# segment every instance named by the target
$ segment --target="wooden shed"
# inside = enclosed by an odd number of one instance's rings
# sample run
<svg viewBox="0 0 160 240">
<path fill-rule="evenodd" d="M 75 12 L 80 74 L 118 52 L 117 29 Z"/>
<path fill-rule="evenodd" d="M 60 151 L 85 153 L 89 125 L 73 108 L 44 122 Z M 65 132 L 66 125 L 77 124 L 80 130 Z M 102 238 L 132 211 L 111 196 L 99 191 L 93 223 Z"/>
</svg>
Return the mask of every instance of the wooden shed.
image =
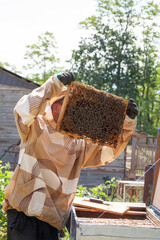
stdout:
<svg viewBox="0 0 160 240">
<path fill-rule="evenodd" d="M 11 163 L 11 167 L 12 169 L 14 163 L 14 159 L 18 157 L 18 152 L 16 149 L 17 144 L 18 146 L 19 140 L 19 136 L 16 128 L 13 111 L 15 106 L 17 102 L 23 95 L 28 94 L 34 89 L 38 87 L 39 85 L 27 79 L 20 76 L 1 67 L 0 68 L 0 115 L 1 113 L 0 122 L 0 158 L 2 159 L 3 163 L 9 162 Z"/>
</svg>

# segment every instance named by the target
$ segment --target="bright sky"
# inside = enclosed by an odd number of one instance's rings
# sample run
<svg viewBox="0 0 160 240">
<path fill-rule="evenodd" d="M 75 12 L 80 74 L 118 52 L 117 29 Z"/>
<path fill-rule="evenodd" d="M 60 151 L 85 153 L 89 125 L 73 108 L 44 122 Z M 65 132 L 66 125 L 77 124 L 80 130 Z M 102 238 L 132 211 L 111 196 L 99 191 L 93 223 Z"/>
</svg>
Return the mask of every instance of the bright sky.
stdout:
<svg viewBox="0 0 160 240">
<path fill-rule="evenodd" d="M 53 33 L 57 42 L 59 55 L 62 61 L 61 63 L 64 67 L 64 61 L 70 59 L 72 50 L 78 48 L 78 43 L 81 37 L 85 34 L 84 31 L 79 28 L 78 23 L 91 15 L 95 14 L 95 10 L 96 2 L 95 0 L 0 0 L 0 62 L 7 62 L 11 64 L 16 66 L 17 70 L 21 70 L 22 67 L 25 63 L 24 59 L 24 55 L 26 51 L 26 45 L 31 45 L 37 41 L 37 36 L 48 31 Z"/>
</svg>

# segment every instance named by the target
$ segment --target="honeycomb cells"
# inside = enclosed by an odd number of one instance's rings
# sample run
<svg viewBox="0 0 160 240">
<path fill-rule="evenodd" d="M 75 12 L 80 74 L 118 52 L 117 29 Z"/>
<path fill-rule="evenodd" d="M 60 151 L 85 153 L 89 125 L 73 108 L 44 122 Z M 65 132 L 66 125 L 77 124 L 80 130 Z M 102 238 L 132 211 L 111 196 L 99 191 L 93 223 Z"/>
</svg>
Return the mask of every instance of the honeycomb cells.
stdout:
<svg viewBox="0 0 160 240">
<path fill-rule="evenodd" d="M 103 145 L 108 145 L 116 148 L 118 142 L 118 138 L 122 130 L 124 120 L 128 103 L 128 101 L 122 98 L 112 94 L 107 93 L 103 91 L 98 90 L 90 86 L 89 86 L 73 81 L 70 87 L 69 98 L 59 129 L 62 132 L 75 137 L 84 138 L 96 143 Z"/>
</svg>

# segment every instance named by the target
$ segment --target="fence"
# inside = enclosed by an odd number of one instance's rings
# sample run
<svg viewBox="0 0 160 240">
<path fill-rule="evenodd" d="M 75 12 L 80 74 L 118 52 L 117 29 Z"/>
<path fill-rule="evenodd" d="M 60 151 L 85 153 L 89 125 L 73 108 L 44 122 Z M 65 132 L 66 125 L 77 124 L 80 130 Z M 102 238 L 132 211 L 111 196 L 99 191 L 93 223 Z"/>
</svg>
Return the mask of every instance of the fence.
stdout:
<svg viewBox="0 0 160 240">
<path fill-rule="evenodd" d="M 135 179 L 137 175 L 141 175 L 145 170 L 145 166 L 149 164 L 153 164 L 155 160 L 156 141 L 156 138 L 152 137 L 154 136 L 146 135 L 142 137 L 140 135 L 139 137 L 135 136 L 132 137 L 132 146 L 131 161 L 130 168 L 128 171 L 126 176 L 131 179 Z"/>
</svg>

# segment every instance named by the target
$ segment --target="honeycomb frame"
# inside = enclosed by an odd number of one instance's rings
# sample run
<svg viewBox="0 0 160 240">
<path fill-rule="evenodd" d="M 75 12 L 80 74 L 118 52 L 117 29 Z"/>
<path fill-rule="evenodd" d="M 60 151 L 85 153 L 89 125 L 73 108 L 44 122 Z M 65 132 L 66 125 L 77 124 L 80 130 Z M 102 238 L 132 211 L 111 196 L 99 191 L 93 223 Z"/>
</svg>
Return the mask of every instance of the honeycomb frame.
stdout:
<svg viewBox="0 0 160 240">
<path fill-rule="evenodd" d="M 109 146 L 115 148 L 118 143 L 118 139 L 122 131 L 124 121 L 128 104 L 128 100 L 126 100 L 113 94 L 107 93 L 104 91 L 95 89 L 94 87 L 90 86 L 74 81 L 68 86 L 66 97 L 65 96 L 61 111 L 59 117 L 58 121 L 57 126 L 58 131 L 64 134 L 71 136 L 75 138 L 82 138 L 101 145 Z"/>
</svg>

